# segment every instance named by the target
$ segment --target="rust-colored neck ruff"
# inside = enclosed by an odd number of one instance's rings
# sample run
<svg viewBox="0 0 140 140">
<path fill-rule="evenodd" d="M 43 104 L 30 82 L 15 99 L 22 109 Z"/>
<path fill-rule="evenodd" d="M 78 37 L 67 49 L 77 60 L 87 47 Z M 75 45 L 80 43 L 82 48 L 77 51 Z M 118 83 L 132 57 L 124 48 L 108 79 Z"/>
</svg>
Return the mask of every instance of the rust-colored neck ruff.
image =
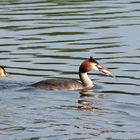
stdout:
<svg viewBox="0 0 140 140">
<path fill-rule="evenodd" d="M 94 85 L 90 78 L 88 77 L 87 72 L 88 72 L 93 69 L 92 62 L 91 63 L 89 59 L 88 59 L 86 60 L 80 65 L 79 72 L 79 76 L 83 86 L 86 88 L 90 88 L 94 86 Z"/>
</svg>

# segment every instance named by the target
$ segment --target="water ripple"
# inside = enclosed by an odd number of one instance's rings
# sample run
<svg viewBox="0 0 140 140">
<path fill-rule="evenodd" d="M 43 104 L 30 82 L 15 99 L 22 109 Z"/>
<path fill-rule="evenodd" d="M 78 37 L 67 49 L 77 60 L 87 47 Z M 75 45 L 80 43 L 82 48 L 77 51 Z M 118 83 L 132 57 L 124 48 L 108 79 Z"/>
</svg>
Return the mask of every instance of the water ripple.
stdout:
<svg viewBox="0 0 140 140">
<path fill-rule="evenodd" d="M 140 135 L 139 126 L 140 128 L 139 110 L 140 106 L 139 101 L 140 81 L 139 70 L 140 59 L 139 50 L 139 39 L 140 27 L 139 8 L 140 2 L 137 0 L 119 0 L 115 1 L 111 0 L 92 1 L 78 0 L 75 1 L 71 0 L 63 1 L 65 0 L 22 0 L 14 1 L 6 0 L 0 2 L 0 56 L 0 65 L 5 66 L 7 72 L 15 75 L 14 79 L 0 78 L 0 135 L 1 139 L 73 139 L 111 139 L 115 140 L 120 139 L 139 139 Z M 58 92 L 29 88 L 28 85 L 37 81 L 49 78 L 68 78 L 79 79 L 78 72 L 79 66 L 82 61 L 90 56 L 92 56 L 104 66 L 110 69 L 116 78 L 106 77 L 94 71 L 88 74 L 97 86 L 89 91 L 85 91 L 80 93 L 76 91 L 62 91 Z"/>
</svg>

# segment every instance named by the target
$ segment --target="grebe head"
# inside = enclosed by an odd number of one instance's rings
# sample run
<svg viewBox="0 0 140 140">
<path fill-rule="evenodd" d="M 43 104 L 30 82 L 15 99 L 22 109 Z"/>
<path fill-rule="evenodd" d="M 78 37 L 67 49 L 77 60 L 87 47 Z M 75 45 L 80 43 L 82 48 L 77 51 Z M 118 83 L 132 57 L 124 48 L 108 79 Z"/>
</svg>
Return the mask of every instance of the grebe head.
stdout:
<svg viewBox="0 0 140 140">
<path fill-rule="evenodd" d="M 79 72 L 86 73 L 90 71 L 91 70 L 95 70 L 99 71 L 105 75 L 110 76 L 112 76 L 112 73 L 106 68 L 105 68 L 100 64 L 92 57 L 90 57 L 90 58 L 86 60 L 82 63 L 80 67 Z"/>
<path fill-rule="evenodd" d="M 6 72 L 4 67 L 2 66 L 0 66 L 0 77 L 6 77 Z"/>
<path fill-rule="evenodd" d="M 0 77 L 7 77 L 12 78 L 14 76 L 9 74 L 8 74 L 3 66 L 0 66 Z"/>
</svg>

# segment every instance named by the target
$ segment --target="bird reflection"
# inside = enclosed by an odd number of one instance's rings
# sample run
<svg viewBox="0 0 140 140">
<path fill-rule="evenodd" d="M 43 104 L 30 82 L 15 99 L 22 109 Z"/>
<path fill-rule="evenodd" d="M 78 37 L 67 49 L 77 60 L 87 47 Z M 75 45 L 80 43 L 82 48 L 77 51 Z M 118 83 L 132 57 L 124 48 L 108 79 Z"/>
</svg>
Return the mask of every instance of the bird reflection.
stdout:
<svg viewBox="0 0 140 140">
<path fill-rule="evenodd" d="M 78 105 L 79 103 L 78 109 L 79 109 L 83 111 L 95 111 L 102 110 L 100 108 L 96 107 L 95 108 L 96 102 L 90 99 L 91 100 L 85 98 L 92 97 L 94 97 L 91 99 L 97 99 L 98 98 L 97 94 L 93 93 L 93 91 L 85 90 L 83 91 L 81 91 L 80 94 L 80 98 L 81 98 L 83 99 L 78 100 Z"/>
</svg>

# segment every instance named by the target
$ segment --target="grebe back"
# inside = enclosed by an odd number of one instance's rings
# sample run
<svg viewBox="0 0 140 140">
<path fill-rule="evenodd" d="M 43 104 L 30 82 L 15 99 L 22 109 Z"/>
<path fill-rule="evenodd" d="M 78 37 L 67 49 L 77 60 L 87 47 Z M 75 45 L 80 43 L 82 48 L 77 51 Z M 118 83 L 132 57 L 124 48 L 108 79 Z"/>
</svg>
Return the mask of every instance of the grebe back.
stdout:
<svg viewBox="0 0 140 140">
<path fill-rule="evenodd" d="M 108 76 L 112 76 L 111 72 L 107 69 L 102 66 L 92 57 L 88 58 L 90 59 L 87 59 L 81 63 L 80 67 L 79 68 L 79 75 L 80 81 L 75 80 L 71 79 L 53 79 L 43 80 L 39 82 L 32 84 L 31 86 L 43 89 L 52 90 L 74 90 L 89 89 L 93 87 L 94 85 L 94 84 L 88 76 L 87 73 L 92 70 L 97 70 Z"/>
</svg>

